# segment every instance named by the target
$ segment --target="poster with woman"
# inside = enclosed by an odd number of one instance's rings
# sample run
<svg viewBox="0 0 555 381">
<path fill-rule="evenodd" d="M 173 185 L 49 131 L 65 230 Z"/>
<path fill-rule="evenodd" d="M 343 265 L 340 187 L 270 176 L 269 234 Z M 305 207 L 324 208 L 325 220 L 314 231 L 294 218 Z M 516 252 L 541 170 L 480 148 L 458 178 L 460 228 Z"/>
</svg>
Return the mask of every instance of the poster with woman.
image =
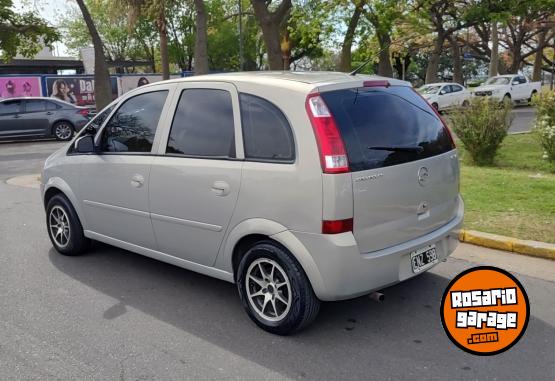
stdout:
<svg viewBox="0 0 555 381">
<path fill-rule="evenodd" d="M 60 76 L 56 77 L 46 77 L 46 96 L 54 98 L 70 103 L 81 106 L 95 105 L 94 80 L 92 76 L 73 77 L 69 76 Z M 111 77 L 111 90 L 113 99 L 117 98 L 118 94 L 117 85 L 117 80 L 115 77 Z"/>
<path fill-rule="evenodd" d="M 0 99 L 4 99 L 18 97 L 42 96 L 42 93 L 40 81 L 40 77 L 21 77 L 10 76 L 6 77 L 0 77 Z"/>
</svg>

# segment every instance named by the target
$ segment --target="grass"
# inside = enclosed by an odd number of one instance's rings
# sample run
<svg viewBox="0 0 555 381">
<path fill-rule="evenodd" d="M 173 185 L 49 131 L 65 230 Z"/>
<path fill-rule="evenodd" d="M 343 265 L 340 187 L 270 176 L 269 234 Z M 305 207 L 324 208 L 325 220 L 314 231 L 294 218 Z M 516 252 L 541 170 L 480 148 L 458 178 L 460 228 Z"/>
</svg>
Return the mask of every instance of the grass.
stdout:
<svg viewBox="0 0 555 381">
<path fill-rule="evenodd" d="M 461 192 L 465 201 L 465 228 L 526 239 L 555 243 L 555 167 L 542 158 L 543 151 L 532 134 L 508 135 L 503 143 L 496 158 L 494 167 L 481 167 L 473 166 L 461 143 L 458 142 L 462 163 L 461 170 Z"/>
</svg>

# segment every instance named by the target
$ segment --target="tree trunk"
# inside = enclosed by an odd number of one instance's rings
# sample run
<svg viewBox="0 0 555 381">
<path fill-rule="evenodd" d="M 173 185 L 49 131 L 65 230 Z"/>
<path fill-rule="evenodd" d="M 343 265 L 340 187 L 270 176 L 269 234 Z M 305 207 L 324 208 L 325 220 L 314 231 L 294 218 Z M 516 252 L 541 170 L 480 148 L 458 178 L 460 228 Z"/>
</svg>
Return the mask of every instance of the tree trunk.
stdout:
<svg viewBox="0 0 555 381">
<path fill-rule="evenodd" d="M 289 70 L 290 68 L 292 59 L 291 54 L 291 42 L 288 30 L 286 26 L 281 34 L 283 36 L 281 37 L 280 50 L 281 48 L 283 70 Z"/>
<path fill-rule="evenodd" d="M 282 22 L 287 18 L 292 5 L 291 0 L 283 0 L 277 9 L 272 12 L 269 11 L 267 2 L 264 0 L 251 0 L 255 16 L 261 28 L 266 48 L 268 63 L 270 70 L 283 70 L 283 60 L 280 41 L 280 32 Z"/>
<path fill-rule="evenodd" d="M 195 65 L 194 70 L 196 75 L 206 74 L 209 72 L 209 68 L 207 46 L 207 15 L 205 5 L 203 0 L 195 0 L 196 18 L 196 29 L 195 42 L 194 61 Z"/>
<path fill-rule="evenodd" d="M 391 38 L 389 34 L 387 33 L 384 34 L 378 33 L 378 38 L 380 50 L 379 54 L 378 71 L 378 75 L 386 77 L 393 77 L 393 72 L 390 57 L 390 50 Z"/>
<path fill-rule="evenodd" d="M 491 38 L 492 44 L 490 60 L 489 69 L 489 78 L 497 75 L 499 71 L 499 61 L 498 48 L 499 44 L 497 22 L 493 22 L 491 26 Z"/>
<path fill-rule="evenodd" d="M 160 2 L 160 7 L 157 21 L 156 22 L 159 33 L 160 43 L 160 51 L 161 63 L 162 77 L 164 80 L 169 79 L 170 76 L 169 71 L 170 71 L 169 66 L 168 38 L 166 21 L 165 8 L 165 0 Z"/>
<path fill-rule="evenodd" d="M 463 84 L 464 81 L 462 69 L 462 61 L 461 57 L 460 50 L 456 36 L 452 35 L 448 38 L 451 46 L 453 59 L 453 82 Z"/>
<path fill-rule="evenodd" d="M 545 42 L 547 30 L 543 30 L 539 35 L 538 40 L 538 50 L 535 55 L 533 68 L 532 81 L 541 81 L 542 66 L 543 58 L 543 53 L 546 42 Z"/>
<path fill-rule="evenodd" d="M 350 72 L 352 68 L 351 66 L 352 54 L 351 50 L 353 41 L 357 26 L 365 4 L 367 0 L 362 0 L 357 3 L 348 25 L 348 26 L 343 42 L 341 51 L 340 62 L 338 68 L 339 71 L 344 72 Z"/>
<path fill-rule="evenodd" d="M 442 52 L 444 40 L 445 40 L 445 35 L 438 34 L 434 47 L 434 49 L 430 55 L 426 72 L 426 76 L 425 83 L 428 84 L 438 82 L 438 74 L 440 57 Z"/>
<path fill-rule="evenodd" d="M 95 91 L 95 97 L 96 109 L 99 111 L 109 104 L 112 100 L 111 82 L 103 48 L 103 44 L 92 18 L 83 0 L 76 0 L 80 9 L 92 39 L 95 55 L 95 68 L 94 77 L 95 83 L 94 87 Z"/>
</svg>

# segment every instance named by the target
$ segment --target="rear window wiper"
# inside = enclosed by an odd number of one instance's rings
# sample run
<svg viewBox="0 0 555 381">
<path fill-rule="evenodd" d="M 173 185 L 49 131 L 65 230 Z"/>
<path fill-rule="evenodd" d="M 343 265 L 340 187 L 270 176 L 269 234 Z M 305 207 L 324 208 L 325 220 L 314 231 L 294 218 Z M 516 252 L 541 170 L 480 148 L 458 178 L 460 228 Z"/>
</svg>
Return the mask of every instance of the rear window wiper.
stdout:
<svg viewBox="0 0 555 381">
<path fill-rule="evenodd" d="M 368 149 L 373 150 L 393 151 L 402 152 L 410 152 L 421 153 L 424 149 L 423 147 L 419 146 L 369 146 Z"/>
</svg>

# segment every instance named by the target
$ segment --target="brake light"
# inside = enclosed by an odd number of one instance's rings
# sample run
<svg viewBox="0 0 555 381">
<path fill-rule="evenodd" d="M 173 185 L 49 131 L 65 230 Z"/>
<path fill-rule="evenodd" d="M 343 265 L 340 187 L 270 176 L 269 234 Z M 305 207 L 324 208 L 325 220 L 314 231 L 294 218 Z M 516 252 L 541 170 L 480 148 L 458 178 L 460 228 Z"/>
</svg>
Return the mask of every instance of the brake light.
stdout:
<svg viewBox="0 0 555 381">
<path fill-rule="evenodd" d="M 353 229 L 353 218 L 348 219 L 340 220 L 326 220 L 322 221 L 322 234 L 337 234 L 352 231 Z"/>
<path fill-rule="evenodd" d="M 451 140 L 454 149 L 456 146 L 454 138 L 452 133 L 450 129 L 443 118 L 442 117 L 440 113 L 431 105 L 429 103 L 420 93 L 413 88 L 411 89 L 428 104 L 430 108 L 434 111 L 435 115 L 439 118 L 442 123 L 444 127 L 447 131 Z"/>
<path fill-rule="evenodd" d="M 308 95 L 306 102 L 306 109 L 315 134 L 319 150 L 322 169 L 324 173 L 344 173 L 349 172 L 349 167 L 348 160 L 344 144 L 334 119 L 324 101 L 318 93 Z"/>
<path fill-rule="evenodd" d="M 389 81 L 385 80 L 367 80 L 369 81 L 364 81 L 363 84 L 364 87 L 384 87 L 388 88 L 390 85 Z"/>
<path fill-rule="evenodd" d="M 90 110 L 85 108 L 86 109 L 81 109 L 77 110 L 77 113 L 83 116 L 84 117 L 88 117 L 89 115 Z"/>
</svg>

